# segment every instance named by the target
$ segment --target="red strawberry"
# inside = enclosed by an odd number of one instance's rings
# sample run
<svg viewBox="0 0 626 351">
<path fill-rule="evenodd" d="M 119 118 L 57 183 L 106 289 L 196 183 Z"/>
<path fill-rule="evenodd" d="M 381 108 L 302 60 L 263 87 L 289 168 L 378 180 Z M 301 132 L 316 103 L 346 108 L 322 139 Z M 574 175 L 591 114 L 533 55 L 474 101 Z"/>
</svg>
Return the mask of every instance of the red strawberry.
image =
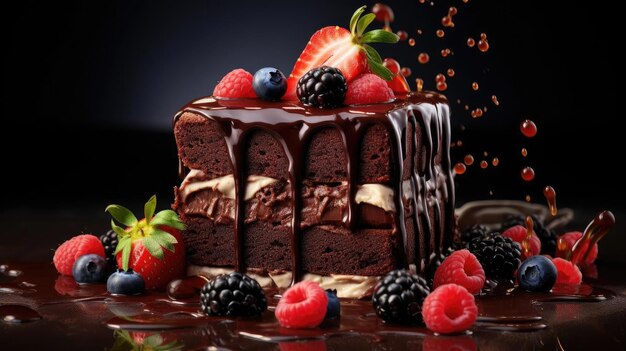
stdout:
<svg viewBox="0 0 626 351">
<path fill-rule="evenodd" d="M 60 274 L 72 276 L 72 268 L 76 260 L 80 257 L 87 254 L 97 254 L 104 258 L 105 254 L 104 248 L 98 237 L 90 234 L 84 234 L 76 236 L 60 245 L 55 252 L 53 259 L 55 267 Z"/>
<path fill-rule="evenodd" d="M 583 233 L 576 231 L 563 234 L 560 238 L 564 240 L 567 246 L 564 252 L 569 252 L 577 241 L 581 239 L 583 235 Z M 598 245 L 596 244 L 592 248 L 587 256 L 584 261 L 579 261 L 579 264 L 583 263 L 586 264 L 590 264 L 594 262 L 597 257 L 598 253 Z M 582 252 L 586 251 L 588 247 L 588 242 L 582 246 L 585 246 L 581 248 Z"/>
<path fill-rule="evenodd" d="M 435 273 L 433 283 L 433 289 L 445 284 L 454 283 L 463 286 L 472 294 L 478 294 L 483 287 L 485 282 L 485 273 L 479 261 L 470 251 L 465 249 L 456 251 L 444 260 Z"/>
<path fill-rule="evenodd" d="M 561 258 L 555 258 L 551 260 L 557 268 L 557 277 L 556 284 L 580 284 L 582 281 L 582 274 L 579 268 L 575 265 L 569 261 L 565 260 Z"/>
<path fill-rule="evenodd" d="M 376 16 L 371 13 L 361 17 L 365 9 L 365 5 L 355 11 L 350 22 L 350 30 L 336 26 L 324 27 L 313 34 L 297 61 L 287 81 L 288 86 L 284 99 L 296 100 L 296 88 L 299 79 L 310 70 L 324 65 L 337 68 L 340 70 L 348 83 L 361 74 L 369 70 L 386 79 L 390 79 L 394 76 L 383 66 L 381 56 L 367 43 L 395 43 L 400 39 L 396 34 L 382 30 L 373 30 L 364 34 L 366 29 Z"/>
<path fill-rule="evenodd" d="M 252 83 L 253 77 L 250 73 L 242 69 L 235 69 L 222 78 L 213 91 L 213 95 L 217 97 L 228 98 L 256 98 L 256 95 L 253 89 Z"/>
<path fill-rule="evenodd" d="M 275 314 L 281 326 L 288 328 L 310 328 L 318 326 L 323 320 L 326 313 L 328 301 L 328 297 L 325 291 L 320 287 L 318 283 L 309 281 L 304 281 L 294 285 L 285 292 L 276 307 Z"/>
<path fill-rule="evenodd" d="M 126 230 L 120 227 L 112 221 L 112 228 L 118 234 L 119 242 L 115 252 L 118 266 L 126 270 L 131 268 L 143 277 L 147 289 L 163 289 L 170 281 L 185 275 L 185 251 L 179 231 L 184 229 L 184 225 L 180 220 L 175 212 L 171 210 L 165 210 L 153 215 L 156 208 L 156 199 L 154 195 L 145 205 L 144 209 L 145 219 L 139 220 L 125 207 L 118 205 L 109 205 L 106 209 L 115 220 L 127 226 Z"/>
<path fill-rule="evenodd" d="M 474 296 L 470 293 L 462 286 L 455 284 L 446 284 L 440 286 L 425 298 L 422 308 L 422 316 L 427 327 L 434 332 L 444 334 L 457 333 L 465 331 L 471 328 L 474 324 L 478 314 L 478 310 L 475 301 Z"/>
<path fill-rule="evenodd" d="M 527 234 L 527 230 L 523 225 L 518 225 L 505 230 L 502 234 L 503 237 L 509 237 L 514 241 L 519 243 L 521 249 L 523 241 L 526 239 Z M 538 255 L 541 250 L 541 242 L 538 236 L 533 231 L 530 242 L 530 248 L 533 255 Z M 521 252 L 521 262 L 527 258 L 522 249 Z"/>
<path fill-rule="evenodd" d="M 395 97 L 393 92 L 382 78 L 374 74 L 368 73 L 360 76 L 348 85 L 348 89 L 344 103 L 348 105 L 357 104 L 368 104 L 392 101 Z"/>
<path fill-rule="evenodd" d="M 391 88 L 394 93 L 406 93 L 410 92 L 410 88 L 408 83 L 405 77 L 401 72 L 400 64 L 394 59 L 390 58 L 384 58 L 383 65 L 390 70 L 390 72 L 394 74 L 394 77 L 390 80 L 387 81 L 387 85 Z"/>
</svg>

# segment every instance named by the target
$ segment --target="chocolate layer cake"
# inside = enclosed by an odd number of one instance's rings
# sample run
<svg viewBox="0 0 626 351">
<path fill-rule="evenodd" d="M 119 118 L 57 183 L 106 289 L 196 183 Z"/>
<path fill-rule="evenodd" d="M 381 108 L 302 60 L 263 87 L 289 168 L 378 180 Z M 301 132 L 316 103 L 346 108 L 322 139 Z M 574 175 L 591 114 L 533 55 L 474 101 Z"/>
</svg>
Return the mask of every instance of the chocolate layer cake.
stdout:
<svg viewBox="0 0 626 351">
<path fill-rule="evenodd" d="M 453 228 L 454 189 L 451 175 L 449 153 L 450 132 L 447 100 L 442 94 L 408 94 L 391 103 L 327 109 L 307 107 L 295 102 L 264 102 L 258 99 L 225 100 L 207 97 L 189 103 L 175 116 L 174 129 L 180 162 L 181 186 L 175 189 L 176 200 L 173 206 L 187 226 L 183 234 L 190 265 L 256 271 L 274 277 L 286 272 L 293 272 L 292 280 L 301 280 L 308 273 L 323 277 L 345 275 L 364 278 L 380 276 L 395 268 L 415 265 L 417 270 L 423 269 L 432 255 L 440 252 L 451 243 Z"/>
</svg>

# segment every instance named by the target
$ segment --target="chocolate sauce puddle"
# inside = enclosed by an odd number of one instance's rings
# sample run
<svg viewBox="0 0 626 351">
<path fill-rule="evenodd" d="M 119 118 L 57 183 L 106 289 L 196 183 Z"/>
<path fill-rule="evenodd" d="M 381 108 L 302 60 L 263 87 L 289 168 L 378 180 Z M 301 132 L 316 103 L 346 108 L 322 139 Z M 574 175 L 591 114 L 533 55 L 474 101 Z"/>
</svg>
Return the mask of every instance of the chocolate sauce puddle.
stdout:
<svg viewBox="0 0 626 351">
<path fill-rule="evenodd" d="M 42 319 L 42 316 L 35 310 L 29 307 L 24 305 L 10 304 L 0 305 L 0 321 L 7 323 L 24 323 L 33 322 Z"/>
</svg>

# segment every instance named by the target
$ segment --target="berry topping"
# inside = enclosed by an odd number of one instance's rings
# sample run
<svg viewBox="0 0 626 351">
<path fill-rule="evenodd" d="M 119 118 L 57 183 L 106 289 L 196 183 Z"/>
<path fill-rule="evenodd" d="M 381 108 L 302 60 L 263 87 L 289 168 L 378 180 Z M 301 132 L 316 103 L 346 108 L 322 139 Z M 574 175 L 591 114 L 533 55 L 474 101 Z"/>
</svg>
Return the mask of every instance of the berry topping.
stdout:
<svg viewBox="0 0 626 351">
<path fill-rule="evenodd" d="M 338 318 L 340 315 L 340 302 L 337 296 L 337 291 L 335 290 L 327 289 L 326 292 L 328 298 L 328 302 L 327 307 L 325 318 L 326 319 Z"/>
<path fill-rule="evenodd" d="M 387 102 L 392 101 L 395 96 L 392 90 L 382 78 L 374 74 L 368 73 L 360 76 L 353 81 L 348 85 L 348 89 L 345 100 L 345 103 L 349 105 L 360 104 L 367 104 Z"/>
<path fill-rule="evenodd" d="M 107 267 L 106 260 L 102 256 L 95 254 L 89 254 L 79 257 L 74 263 L 72 271 L 74 279 L 77 283 L 94 283 L 103 281 L 106 275 Z"/>
<path fill-rule="evenodd" d="M 253 76 L 248 72 L 242 69 L 235 69 L 222 78 L 222 80 L 218 83 L 213 92 L 213 96 L 224 98 L 256 98 L 256 95 L 253 89 Z"/>
<path fill-rule="evenodd" d="M 118 239 L 117 234 L 114 230 L 110 230 L 104 234 L 100 236 L 100 240 L 103 246 L 105 251 L 106 259 L 108 265 L 112 271 L 117 269 L 117 264 L 114 253 L 118 243 Z"/>
<path fill-rule="evenodd" d="M 281 97 L 285 94 L 287 87 L 287 81 L 283 73 L 278 69 L 270 67 L 266 67 L 259 70 L 254 74 L 252 86 L 257 96 L 265 100 L 274 101 L 280 100 Z"/>
<path fill-rule="evenodd" d="M 534 215 L 530 215 L 533 220 L 533 230 L 539 238 L 541 242 L 541 249 L 540 253 L 543 254 L 554 255 L 556 248 L 556 243 L 558 238 L 555 232 L 545 227 L 543 223 L 539 218 Z M 519 225 L 525 226 L 525 216 L 509 216 L 502 225 L 500 231 L 502 232 L 507 229 L 514 226 Z"/>
<path fill-rule="evenodd" d="M 474 324 L 477 318 L 478 310 L 475 301 L 474 296 L 463 287 L 456 284 L 446 284 L 437 288 L 429 295 L 425 299 L 422 313 L 425 324 L 433 332 L 444 334 L 458 333 L 463 332 L 471 328 Z"/>
<path fill-rule="evenodd" d="M 263 290 L 256 280 L 244 274 L 237 272 L 219 275 L 214 279 L 208 282 L 202 289 L 200 295 L 201 311 L 208 315 L 221 316 L 253 316 L 258 315 L 267 309 L 267 302 Z"/>
<path fill-rule="evenodd" d="M 53 259 L 55 267 L 60 274 L 71 276 L 74 263 L 80 257 L 87 254 L 96 254 L 104 258 L 105 256 L 105 252 L 101 242 L 96 236 L 89 234 L 83 234 L 72 238 L 60 245 L 55 252 Z"/>
<path fill-rule="evenodd" d="M 416 275 L 412 274 L 406 270 L 394 270 L 389 273 L 379 281 L 375 288 L 372 298 L 372 302 L 376 312 L 379 317 L 388 322 L 399 323 L 414 323 L 421 322 L 421 313 L 424 300 L 430 291 L 425 279 Z"/>
<path fill-rule="evenodd" d="M 502 234 L 503 237 L 511 238 L 512 240 L 516 242 L 522 247 L 523 243 L 527 236 L 527 230 L 524 226 L 520 225 L 516 225 L 504 231 Z M 533 233 L 530 240 L 530 248 L 533 255 L 538 255 L 541 250 L 541 242 L 538 236 L 534 233 Z M 522 250 L 521 259 L 523 260 L 527 258 L 524 253 L 524 250 Z"/>
<path fill-rule="evenodd" d="M 433 286 L 435 289 L 441 285 L 453 283 L 463 286 L 472 294 L 478 294 L 483 287 L 485 282 L 485 273 L 478 259 L 466 249 L 456 251 L 446 258 L 437 270 L 434 277 Z"/>
<path fill-rule="evenodd" d="M 550 259 L 544 256 L 538 256 L 532 256 L 524 261 L 519 268 L 517 272 L 517 280 L 521 289 L 534 292 L 547 292 L 551 290 L 555 283 L 557 278 L 557 269 Z"/>
<path fill-rule="evenodd" d="M 327 293 L 320 287 L 318 283 L 309 281 L 304 281 L 294 285 L 284 292 L 275 309 L 275 314 L 281 326 L 289 328 L 310 328 L 318 326 L 323 320 L 327 312 L 328 298 Z"/>
<path fill-rule="evenodd" d="M 482 237 L 475 237 L 469 244 L 469 251 L 474 254 L 481 264 L 485 272 L 487 278 L 503 281 L 511 281 L 514 273 L 520 264 L 521 249 L 518 243 L 509 238 L 505 238 L 497 232 L 493 232 Z"/>
<path fill-rule="evenodd" d="M 557 269 L 557 273 L 556 284 L 580 284 L 582 281 L 582 274 L 579 268 L 574 264 L 564 259 L 560 258 L 553 258 L 552 261 Z"/>
<path fill-rule="evenodd" d="M 132 270 L 125 271 L 119 270 L 109 276 L 107 283 L 107 290 L 114 295 L 138 295 L 143 293 L 146 288 L 143 277 Z"/>
<path fill-rule="evenodd" d="M 400 64 L 395 60 L 391 58 L 384 58 L 383 65 L 390 70 L 390 72 L 394 75 L 392 79 L 385 82 L 394 93 L 406 93 L 410 92 L 410 88 L 407 81 L 405 77 L 401 72 Z"/>
<path fill-rule="evenodd" d="M 375 17 L 374 13 L 361 16 L 365 10 L 365 5 L 356 10 L 350 21 L 350 30 L 336 26 L 324 27 L 313 34 L 297 61 L 288 79 L 286 98 L 295 100 L 297 85 L 302 76 L 311 70 L 324 65 L 338 68 L 344 75 L 346 82 L 350 82 L 359 75 L 369 70 L 385 79 L 393 79 L 393 74 L 383 66 L 381 56 L 368 44 L 373 43 L 395 43 L 400 39 L 396 34 L 382 30 L 374 30 L 364 33 Z"/>
<path fill-rule="evenodd" d="M 460 236 L 460 244 L 457 246 L 460 248 L 468 248 L 471 241 L 476 238 L 480 238 L 487 235 L 489 231 L 487 227 L 477 224 L 463 231 Z"/>
<path fill-rule="evenodd" d="M 577 241 L 581 239 L 583 235 L 581 232 L 576 231 L 574 232 L 570 232 L 563 234 L 560 238 L 565 242 L 567 246 L 563 251 L 565 252 L 569 252 Z M 597 257 L 598 253 L 598 247 L 597 242 L 592 248 L 583 263 L 586 264 L 592 264 Z M 586 252 L 589 245 L 589 243 L 584 243 L 582 248 L 582 252 Z"/>
<path fill-rule="evenodd" d="M 112 229 L 118 234 L 119 242 L 115 251 L 118 266 L 126 271 L 131 268 L 143 277 L 147 289 L 164 289 L 169 282 L 184 275 L 185 267 L 185 251 L 179 231 L 184 229 L 184 225 L 180 220 L 175 212 L 171 210 L 165 210 L 154 214 L 156 207 L 156 197 L 152 196 L 144 206 L 144 219 L 138 220 L 131 211 L 121 205 L 109 205 L 106 209 L 116 221 L 125 225 L 126 229 L 120 227 L 111 221 Z"/>
<path fill-rule="evenodd" d="M 299 79 L 297 89 L 297 95 L 300 101 L 305 104 L 325 108 L 330 108 L 339 106 L 343 104 L 346 95 L 347 85 L 344 77 L 339 69 L 326 66 L 313 69 Z"/>
</svg>

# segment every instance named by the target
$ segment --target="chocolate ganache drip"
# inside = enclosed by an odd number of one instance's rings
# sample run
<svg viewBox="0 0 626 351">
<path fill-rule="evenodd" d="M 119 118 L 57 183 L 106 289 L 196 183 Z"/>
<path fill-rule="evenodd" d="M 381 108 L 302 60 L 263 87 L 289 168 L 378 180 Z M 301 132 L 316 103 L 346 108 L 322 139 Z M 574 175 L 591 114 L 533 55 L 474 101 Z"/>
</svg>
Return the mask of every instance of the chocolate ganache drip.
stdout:
<svg viewBox="0 0 626 351">
<path fill-rule="evenodd" d="M 340 133 L 347 156 L 347 176 L 348 198 L 341 224 L 350 231 L 355 229 L 359 220 L 355 196 L 359 183 L 360 148 L 365 130 L 376 124 L 383 126 L 389 137 L 391 154 L 391 165 L 390 183 L 394 192 L 393 233 L 396 237 L 398 246 L 403 249 L 398 252 L 397 263 L 403 267 L 413 263 L 419 269 L 427 263 L 428 258 L 451 244 L 454 219 L 454 191 L 449 152 L 450 137 L 449 110 L 445 96 L 433 93 L 409 94 L 389 103 L 359 106 L 350 106 L 334 109 L 321 109 L 304 106 L 296 102 L 267 102 L 256 99 L 244 99 L 228 100 L 209 97 L 191 102 L 175 115 L 174 126 L 183 113 L 189 112 L 197 114 L 218 123 L 223 133 L 227 147 L 235 183 L 234 246 L 236 271 L 245 271 L 244 236 L 246 173 L 246 154 L 247 140 L 254 131 L 262 130 L 271 134 L 281 145 L 288 160 L 288 176 L 291 206 L 291 265 L 294 282 L 300 280 L 302 275 L 301 233 L 302 187 L 306 155 L 306 146 L 314 134 L 323 128 L 334 128 Z M 412 240 L 408 235 L 405 218 L 411 215 L 414 234 Z M 183 178 L 187 170 L 181 161 L 178 168 Z"/>
</svg>

